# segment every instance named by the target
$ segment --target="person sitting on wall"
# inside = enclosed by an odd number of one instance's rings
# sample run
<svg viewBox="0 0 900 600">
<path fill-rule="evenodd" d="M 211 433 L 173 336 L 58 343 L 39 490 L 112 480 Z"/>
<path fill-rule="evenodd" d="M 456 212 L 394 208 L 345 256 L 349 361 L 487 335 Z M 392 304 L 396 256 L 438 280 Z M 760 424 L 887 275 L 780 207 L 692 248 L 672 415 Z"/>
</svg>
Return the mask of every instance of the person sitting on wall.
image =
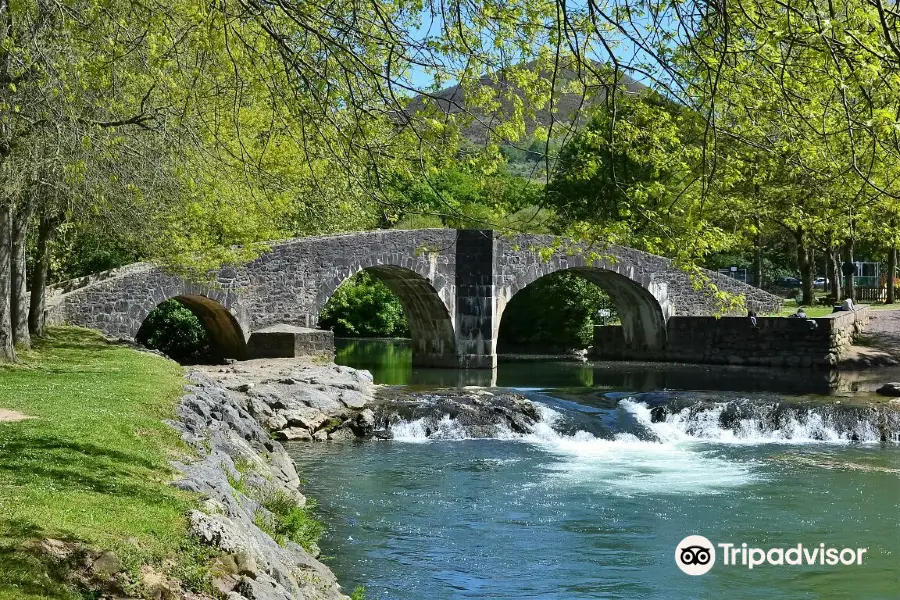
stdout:
<svg viewBox="0 0 900 600">
<path fill-rule="evenodd" d="M 787 317 L 790 318 L 805 319 L 809 325 L 809 329 L 816 329 L 818 325 L 816 321 L 812 319 L 809 319 L 803 307 L 802 306 L 797 309 L 797 312 Z"/>
<path fill-rule="evenodd" d="M 852 299 L 848 298 L 843 301 L 843 302 L 838 311 L 847 311 L 851 312 L 855 311 L 855 308 Z"/>
<path fill-rule="evenodd" d="M 808 319 L 808 317 L 806 313 L 805 314 L 804 306 L 803 308 L 802 306 L 797 309 L 796 313 L 792 314 L 788 318 Z"/>
<path fill-rule="evenodd" d="M 753 310 L 748 310 L 748 317 L 750 318 L 751 326 L 751 327 L 755 329 L 758 327 L 757 322 L 757 313 Z"/>
</svg>

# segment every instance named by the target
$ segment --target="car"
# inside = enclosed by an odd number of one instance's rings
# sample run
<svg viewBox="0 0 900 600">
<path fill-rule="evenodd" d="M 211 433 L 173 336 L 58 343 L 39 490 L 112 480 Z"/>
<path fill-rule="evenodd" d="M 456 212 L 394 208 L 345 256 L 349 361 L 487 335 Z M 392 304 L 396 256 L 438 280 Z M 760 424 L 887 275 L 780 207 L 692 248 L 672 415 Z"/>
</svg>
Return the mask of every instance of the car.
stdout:
<svg viewBox="0 0 900 600">
<path fill-rule="evenodd" d="M 801 287 L 802 283 L 800 279 L 792 276 L 786 276 L 776 279 L 776 285 L 780 287 L 786 287 L 790 288 Z"/>
<path fill-rule="evenodd" d="M 824 277 L 818 277 L 813 281 L 813 286 L 816 288 L 820 288 L 824 289 L 825 287 L 830 281 Z"/>
</svg>

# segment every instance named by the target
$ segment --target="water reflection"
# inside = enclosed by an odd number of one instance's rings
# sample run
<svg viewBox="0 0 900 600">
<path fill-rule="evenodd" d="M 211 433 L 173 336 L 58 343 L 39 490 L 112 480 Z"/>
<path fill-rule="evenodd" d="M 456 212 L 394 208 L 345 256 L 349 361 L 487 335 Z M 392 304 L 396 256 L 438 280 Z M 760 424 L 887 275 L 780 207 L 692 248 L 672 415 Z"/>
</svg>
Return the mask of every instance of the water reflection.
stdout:
<svg viewBox="0 0 900 600">
<path fill-rule="evenodd" d="M 377 383 L 391 385 L 409 385 L 413 387 L 459 387 L 468 385 L 483 386 L 551 388 L 587 387 L 613 390 L 646 391 L 665 389 L 770 392 L 789 394 L 843 395 L 862 391 L 869 392 L 885 381 L 900 379 L 900 368 L 888 368 L 858 372 L 832 370 L 759 368 L 712 365 L 685 365 L 662 363 L 612 362 L 578 362 L 561 360 L 511 361 L 501 356 L 499 368 L 493 371 L 483 370 L 431 369 L 412 366 L 412 349 L 408 340 L 363 340 L 337 339 L 337 363 L 371 371 Z"/>
</svg>

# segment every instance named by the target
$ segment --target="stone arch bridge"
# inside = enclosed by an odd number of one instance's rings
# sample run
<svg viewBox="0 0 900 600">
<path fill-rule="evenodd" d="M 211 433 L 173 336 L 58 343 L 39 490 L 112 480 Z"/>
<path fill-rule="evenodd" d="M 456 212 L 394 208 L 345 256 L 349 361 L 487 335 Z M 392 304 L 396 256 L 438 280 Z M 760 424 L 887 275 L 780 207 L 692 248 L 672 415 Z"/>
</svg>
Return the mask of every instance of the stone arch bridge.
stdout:
<svg viewBox="0 0 900 600">
<path fill-rule="evenodd" d="M 223 268 L 213 274 L 214 283 L 203 285 L 186 281 L 149 264 L 138 264 L 71 282 L 48 300 L 48 322 L 74 324 L 101 330 L 107 335 L 134 338 L 149 312 L 167 299 L 176 298 L 199 317 L 222 356 L 243 358 L 250 333 L 279 323 L 314 328 L 321 310 L 342 282 L 364 269 L 383 281 L 400 299 L 410 324 L 415 365 L 490 368 L 496 366 L 496 349 L 500 322 L 506 304 L 516 293 L 545 275 L 567 269 L 597 284 L 609 294 L 619 313 L 626 346 L 635 351 L 665 349 L 667 320 L 674 315 L 711 315 L 721 311 L 709 286 L 700 286 L 668 259 L 616 245 L 593 250 L 552 236 L 525 234 L 508 237 L 491 230 L 426 229 L 377 231 L 296 239 L 272 244 L 271 249 L 244 266 Z M 777 311 L 782 303 L 776 296 L 716 273 L 706 273 L 718 289 L 743 296 L 745 306 L 731 314 L 744 313 L 748 307 L 760 312 Z"/>
</svg>

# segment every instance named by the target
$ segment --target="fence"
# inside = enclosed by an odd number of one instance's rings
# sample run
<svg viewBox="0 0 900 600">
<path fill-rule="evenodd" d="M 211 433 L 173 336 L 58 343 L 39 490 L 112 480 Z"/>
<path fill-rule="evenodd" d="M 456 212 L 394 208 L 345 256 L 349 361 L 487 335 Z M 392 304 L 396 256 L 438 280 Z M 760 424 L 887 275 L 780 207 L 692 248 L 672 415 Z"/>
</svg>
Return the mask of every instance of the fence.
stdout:
<svg viewBox="0 0 900 600">
<path fill-rule="evenodd" d="M 857 286 L 855 289 L 855 302 L 882 302 L 886 300 L 887 296 L 887 288 L 880 286 Z M 900 299 L 900 285 L 895 288 L 895 298 Z"/>
</svg>

